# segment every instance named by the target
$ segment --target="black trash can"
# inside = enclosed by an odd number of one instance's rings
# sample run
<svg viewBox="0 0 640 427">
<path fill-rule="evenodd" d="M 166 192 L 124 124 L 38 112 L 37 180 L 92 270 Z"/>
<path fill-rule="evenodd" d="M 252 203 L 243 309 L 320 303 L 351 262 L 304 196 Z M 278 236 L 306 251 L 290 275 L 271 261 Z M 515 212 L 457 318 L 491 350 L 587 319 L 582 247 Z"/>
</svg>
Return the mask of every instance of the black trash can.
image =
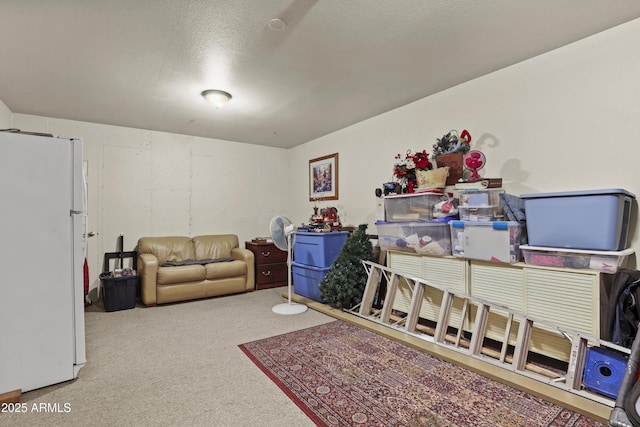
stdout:
<svg viewBox="0 0 640 427">
<path fill-rule="evenodd" d="M 109 312 L 130 309 L 136 307 L 136 292 L 138 285 L 139 276 L 135 274 L 115 276 L 113 272 L 105 272 L 100 275 L 100 279 L 102 284 L 102 295 L 105 311 Z"/>
</svg>

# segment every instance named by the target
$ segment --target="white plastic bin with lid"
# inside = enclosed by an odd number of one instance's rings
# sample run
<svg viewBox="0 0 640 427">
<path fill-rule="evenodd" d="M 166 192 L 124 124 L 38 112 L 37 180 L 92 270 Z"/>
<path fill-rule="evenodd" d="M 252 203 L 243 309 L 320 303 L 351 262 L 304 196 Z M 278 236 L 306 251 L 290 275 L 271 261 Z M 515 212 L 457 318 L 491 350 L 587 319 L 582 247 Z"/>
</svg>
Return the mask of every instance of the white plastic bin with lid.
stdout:
<svg viewBox="0 0 640 427">
<path fill-rule="evenodd" d="M 519 244 L 520 238 L 520 226 L 518 222 L 511 221 L 478 222 L 460 221 L 453 221 L 449 223 L 451 228 L 452 254 L 459 257 L 495 262 L 514 263 L 520 260 Z"/>
<path fill-rule="evenodd" d="M 609 251 L 619 251 L 628 247 L 628 227 L 631 208 L 635 195 L 623 189 L 606 189 L 602 190 L 527 194 L 521 196 L 525 209 L 528 239 L 528 243 L 533 246 Z"/>
</svg>

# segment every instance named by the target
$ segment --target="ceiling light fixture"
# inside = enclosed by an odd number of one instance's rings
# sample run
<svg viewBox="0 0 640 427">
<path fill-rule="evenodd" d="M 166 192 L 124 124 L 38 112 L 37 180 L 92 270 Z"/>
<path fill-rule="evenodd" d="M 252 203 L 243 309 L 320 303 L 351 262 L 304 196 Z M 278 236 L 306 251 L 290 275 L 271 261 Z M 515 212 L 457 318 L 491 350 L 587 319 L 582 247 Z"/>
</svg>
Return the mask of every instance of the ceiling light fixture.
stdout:
<svg viewBox="0 0 640 427">
<path fill-rule="evenodd" d="M 223 107 L 225 105 L 232 99 L 232 95 L 226 91 L 218 90 L 204 90 L 201 94 L 210 104 L 217 108 Z"/>
<path fill-rule="evenodd" d="M 268 26 L 271 30 L 278 31 L 284 30 L 285 29 L 287 25 L 285 21 L 279 18 L 274 18 L 269 21 Z"/>
</svg>

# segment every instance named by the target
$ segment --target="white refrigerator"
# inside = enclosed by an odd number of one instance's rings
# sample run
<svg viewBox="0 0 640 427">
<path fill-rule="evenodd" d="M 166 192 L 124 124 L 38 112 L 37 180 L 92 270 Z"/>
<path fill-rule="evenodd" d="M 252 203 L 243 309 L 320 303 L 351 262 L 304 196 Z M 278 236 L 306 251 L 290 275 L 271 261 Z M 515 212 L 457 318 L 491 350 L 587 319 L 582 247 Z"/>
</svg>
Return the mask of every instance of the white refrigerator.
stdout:
<svg viewBox="0 0 640 427">
<path fill-rule="evenodd" d="M 74 379 L 85 362 L 84 293 L 84 256 L 85 192 L 83 176 L 82 141 L 78 139 L 59 138 L 0 131 L 0 394 L 18 390 L 23 392 Z"/>
</svg>

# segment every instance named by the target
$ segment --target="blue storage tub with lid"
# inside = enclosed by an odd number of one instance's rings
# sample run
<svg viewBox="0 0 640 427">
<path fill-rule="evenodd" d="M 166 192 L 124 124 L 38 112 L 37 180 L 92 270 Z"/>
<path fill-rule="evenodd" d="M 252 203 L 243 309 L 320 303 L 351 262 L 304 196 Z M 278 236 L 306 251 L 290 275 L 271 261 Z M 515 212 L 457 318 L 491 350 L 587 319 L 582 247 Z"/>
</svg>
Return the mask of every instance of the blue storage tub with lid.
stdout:
<svg viewBox="0 0 640 427">
<path fill-rule="evenodd" d="M 295 237 L 295 241 L 293 249 L 294 261 L 297 263 L 322 268 L 330 267 L 341 251 L 343 246 L 346 241 L 349 234 L 347 231 L 315 232 L 307 232 L 297 231 Z"/>
<path fill-rule="evenodd" d="M 318 302 L 323 302 L 323 301 L 319 287 L 320 283 L 328 271 L 330 267 L 324 268 L 320 268 L 294 262 L 292 264 L 292 281 L 294 292 L 299 295 L 309 298 Z"/>
<path fill-rule="evenodd" d="M 619 251 L 628 248 L 628 235 L 630 212 L 635 195 L 623 189 L 606 189 L 600 190 L 528 194 L 519 196 L 524 202 L 528 239 L 529 245 L 536 246 L 608 251 Z"/>
</svg>

